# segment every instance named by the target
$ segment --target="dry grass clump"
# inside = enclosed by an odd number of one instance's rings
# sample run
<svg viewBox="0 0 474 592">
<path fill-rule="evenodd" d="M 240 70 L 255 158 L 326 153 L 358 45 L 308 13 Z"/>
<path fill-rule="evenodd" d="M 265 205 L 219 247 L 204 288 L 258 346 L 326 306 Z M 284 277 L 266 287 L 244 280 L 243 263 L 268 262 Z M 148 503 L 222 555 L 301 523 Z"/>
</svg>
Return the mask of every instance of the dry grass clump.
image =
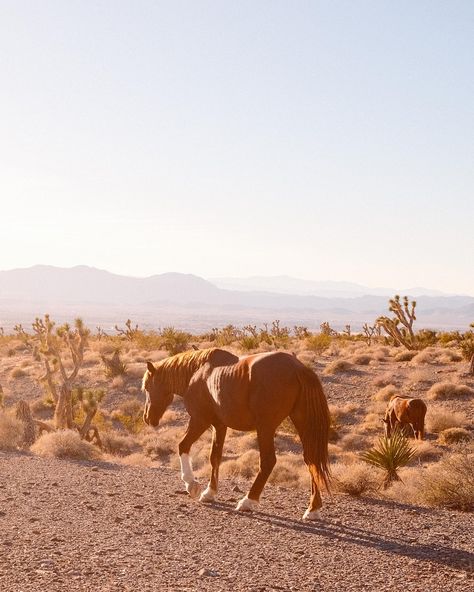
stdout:
<svg viewBox="0 0 474 592">
<path fill-rule="evenodd" d="M 288 487 L 294 486 L 299 487 L 305 487 L 308 485 L 309 477 L 309 472 L 300 454 L 287 454 L 278 456 L 276 464 L 269 478 L 270 483 Z"/>
<path fill-rule="evenodd" d="M 350 370 L 353 368 L 353 364 L 347 360 L 342 359 L 340 360 L 335 360 L 329 363 L 325 368 L 323 372 L 326 375 L 333 375 L 338 373 L 342 373 Z"/>
<path fill-rule="evenodd" d="M 140 452 L 136 452 L 120 458 L 120 463 L 129 466 L 151 467 L 154 461 L 148 456 Z"/>
<path fill-rule="evenodd" d="M 439 460 L 443 453 L 443 450 L 438 447 L 430 442 L 425 440 L 422 441 L 418 440 L 412 440 L 411 445 L 415 452 L 414 459 L 418 462 L 430 462 Z"/>
<path fill-rule="evenodd" d="M 355 364 L 356 365 L 368 365 L 373 359 L 374 358 L 370 355 L 366 354 L 357 354 L 359 355 L 355 355 L 350 358 L 351 363 Z"/>
<path fill-rule="evenodd" d="M 346 464 L 339 462 L 335 463 L 332 467 L 332 487 L 334 491 L 347 494 L 353 496 L 360 496 L 364 494 L 373 492 L 380 488 L 380 480 L 375 468 L 360 461 L 350 464 Z"/>
<path fill-rule="evenodd" d="M 461 385 L 449 382 L 441 382 L 433 385 L 428 391 L 427 396 L 430 399 L 435 400 L 466 397 L 474 396 L 474 389 L 466 385 Z"/>
<path fill-rule="evenodd" d="M 120 376 L 115 376 L 111 382 L 111 387 L 116 390 L 121 390 L 124 388 L 125 382 L 123 375 L 118 375 Z"/>
<path fill-rule="evenodd" d="M 171 455 L 178 452 L 178 444 L 184 435 L 183 429 L 175 428 L 164 428 L 157 431 L 150 428 L 145 428 L 140 435 L 139 442 L 142 447 L 144 454 L 153 460 L 168 461 Z"/>
<path fill-rule="evenodd" d="M 15 417 L 4 411 L 0 411 L 0 450 L 13 450 L 20 446 L 23 435 L 23 423 Z"/>
<path fill-rule="evenodd" d="M 395 361 L 400 362 L 410 361 L 419 353 L 416 351 L 410 350 L 406 350 L 400 352 L 395 355 Z"/>
<path fill-rule="evenodd" d="M 426 418 L 426 426 L 428 431 L 434 433 L 439 433 L 444 430 L 455 427 L 465 427 L 468 423 L 467 416 L 461 412 L 453 412 L 442 406 L 438 407 L 429 408 Z"/>
<path fill-rule="evenodd" d="M 101 454 L 99 450 L 89 442 L 81 439 L 77 431 L 71 430 L 63 430 L 55 432 L 45 433 L 31 446 L 31 451 L 36 454 L 43 457 L 50 457 L 80 460 L 96 460 L 101 458 Z"/>
<path fill-rule="evenodd" d="M 220 474 L 224 477 L 236 478 L 237 477 L 250 478 L 255 476 L 258 470 L 259 464 L 259 452 L 256 450 L 249 450 L 238 458 L 227 460 L 222 463 L 220 467 Z"/>
<path fill-rule="evenodd" d="M 384 387 L 375 393 L 372 397 L 373 400 L 378 402 L 385 401 L 389 401 L 392 396 L 399 394 L 399 389 L 392 384 L 389 384 Z"/>
<path fill-rule="evenodd" d="M 382 418 L 380 413 L 370 412 L 365 417 L 362 423 L 359 427 L 360 430 L 364 432 L 370 432 L 368 433 L 378 432 L 382 430 Z"/>
<path fill-rule="evenodd" d="M 350 433 L 345 435 L 340 439 L 338 443 L 339 447 L 345 451 L 358 451 L 362 450 L 366 448 L 368 444 L 368 438 L 360 434 Z"/>
<path fill-rule="evenodd" d="M 412 359 L 411 359 L 410 365 L 427 364 L 434 364 L 437 360 L 437 356 L 435 352 L 432 348 L 427 348 L 417 353 Z"/>
<path fill-rule="evenodd" d="M 438 357 L 438 361 L 443 364 L 447 364 L 461 361 L 463 358 L 461 354 L 459 352 L 447 349 L 441 353 Z"/>
<path fill-rule="evenodd" d="M 465 442 L 469 442 L 472 438 L 472 436 L 470 432 L 464 428 L 458 427 L 452 427 L 444 430 L 440 432 L 438 438 L 440 443 L 446 445 L 457 444 Z"/>
<path fill-rule="evenodd" d="M 392 372 L 386 372 L 376 377 L 372 380 L 372 384 L 376 387 L 380 387 L 379 388 L 393 384 L 394 384 L 394 376 Z"/>
<path fill-rule="evenodd" d="M 390 351 L 389 348 L 385 347 L 382 346 L 375 349 L 372 354 L 374 359 L 378 361 L 382 361 L 390 355 Z"/>
<path fill-rule="evenodd" d="M 474 449 L 470 446 L 446 456 L 437 465 L 432 465 L 427 469 L 421 491 L 423 499 L 429 504 L 454 509 L 468 511 L 474 510 Z"/>
<path fill-rule="evenodd" d="M 27 374 L 25 371 L 18 367 L 17 367 L 12 370 L 10 375 L 12 379 L 19 379 L 24 377 L 28 375 Z"/>
<path fill-rule="evenodd" d="M 127 456 L 137 451 L 139 447 L 138 443 L 134 438 L 129 435 L 124 435 L 112 430 L 101 434 L 102 445 L 104 452 L 117 456 Z"/>
<path fill-rule="evenodd" d="M 418 384 L 429 384 L 433 382 L 434 378 L 431 371 L 426 368 L 415 368 L 410 374 L 408 379 L 409 383 L 413 385 Z"/>
</svg>

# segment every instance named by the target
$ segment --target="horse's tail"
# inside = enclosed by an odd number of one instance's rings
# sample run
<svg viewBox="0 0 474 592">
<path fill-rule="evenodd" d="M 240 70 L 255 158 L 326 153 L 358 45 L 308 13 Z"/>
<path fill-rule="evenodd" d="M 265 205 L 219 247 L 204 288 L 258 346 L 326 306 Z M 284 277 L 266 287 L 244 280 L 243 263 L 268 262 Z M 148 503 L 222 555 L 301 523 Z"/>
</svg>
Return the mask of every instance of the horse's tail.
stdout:
<svg viewBox="0 0 474 592">
<path fill-rule="evenodd" d="M 305 459 L 305 462 L 310 466 L 314 466 L 319 480 L 329 491 L 330 481 L 330 472 L 329 465 L 328 448 L 330 425 L 330 417 L 328 405 L 322 386 L 316 374 L 311 370 L 305 367 L 298 369 L 298 378 L 301 388 L 301 393 L 306 409 L 306 428 L 302 436 Z"/>
</svg>

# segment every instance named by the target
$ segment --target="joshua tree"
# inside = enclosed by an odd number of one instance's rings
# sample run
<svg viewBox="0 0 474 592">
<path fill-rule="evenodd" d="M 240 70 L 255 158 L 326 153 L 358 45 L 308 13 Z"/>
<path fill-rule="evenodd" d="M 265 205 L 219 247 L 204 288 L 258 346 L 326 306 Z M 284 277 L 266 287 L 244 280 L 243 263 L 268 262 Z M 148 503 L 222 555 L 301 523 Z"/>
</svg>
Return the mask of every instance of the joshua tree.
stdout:
<svg viewBox="0 0 474 592">
<path fill-rule="evenodd" d="M 23 400 L 17 402 L 15 410 L 16 418 L 20 420 L 23 424 L 23 431 L 22 440 L 21 444 L 23 448 L 28 448 L 35 442 L 36 436 L 36 432 L 35 423 L 32 416 L 30 407 L 28 403 Z"/>
<path fill-rule="evenodd" d="M 74 427 L 72 405 L 72 388 L 83 362 L 83 356 L 89 334 L 81 319 L 75 319 L 74 328 L 67 324 L 62 325 L 54 331 L 55 324 L 48 315 L 44 315 L 44 319 L 36 318 L 33 324 L 33 336 L 26 333 L 21 325 L 16 325 L 14 329 L 19 337 L 30 350 L 35 358 L 43 363 L 44 375 L 39 379 L 46 386 L 52 397 L 55 404 L 54 422 L 57 429 L 70 429 Z M 65 355 L 69 355 L 72 363 L 72 369 L 68 370 L 65 364 Z"/>
<path fill-rule="evenodd" d="M 129 341 L 133 341 L 137 337 L 140 331 L 137 323 L 133 329 L 132 322 L 129 318 L 125 323 L 125 330 L 115 325 L 115 329 L 119 336 L 125 337 Z"/>
<path fill-rule="evenodd" d="M 372 340 L 376 335 L 378 330 L 378 329 L 377 325 L 369 326 L 368 323 L 365 323 L 362 328 L 365 336 L 365 340 L 366 340 L 368 346 L 371 346 Z"/>
<path fill-rule="evenodd" d="M 403 297 L 403 302 L 400 302 L 400 296 L 397 295 L 389 301 L 389 311 L 394 313 L 395 317 L 391 318 L 384 316 L 379 317 L 376 321 L 376 325 L 381 327 L 390 335 L 397 345 L 402 345 L 410 350 L 416 349 L 416 339 L 413 330 L 413 323 L 416 319 L 415 313 L 416 301 L 409 302 L 408 296 Z"/>
</svg>

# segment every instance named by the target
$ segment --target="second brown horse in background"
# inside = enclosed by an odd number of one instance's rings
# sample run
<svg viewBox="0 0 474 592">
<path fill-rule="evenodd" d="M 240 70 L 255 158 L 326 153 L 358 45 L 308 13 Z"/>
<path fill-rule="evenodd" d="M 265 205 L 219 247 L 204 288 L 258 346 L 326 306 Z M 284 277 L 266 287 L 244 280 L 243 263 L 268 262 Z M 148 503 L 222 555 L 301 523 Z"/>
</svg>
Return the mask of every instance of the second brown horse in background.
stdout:
<svg viewBox="0 0 474 592">
<path fill-rule="evenodd" d="M 387 437 L 390 437 L 393 430 L 398 426 L 402 429 L 407 425 L 411 426 L 416 439 L 422 440 L 424 436 L 424 422 L 427 409 L 426 405 L 421 399 L 404 397 L 395 395 L 389 401 L 383 420 L 385 424 L 385 433 Z"/>
</svg>

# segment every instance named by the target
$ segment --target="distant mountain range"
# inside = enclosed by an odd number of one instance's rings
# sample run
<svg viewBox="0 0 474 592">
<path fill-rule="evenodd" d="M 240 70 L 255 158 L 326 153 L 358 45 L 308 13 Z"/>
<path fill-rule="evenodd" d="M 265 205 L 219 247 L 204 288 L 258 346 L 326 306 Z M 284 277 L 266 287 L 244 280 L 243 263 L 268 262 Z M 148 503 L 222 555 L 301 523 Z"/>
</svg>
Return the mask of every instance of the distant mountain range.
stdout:
<svg viewBox="0 0 474 592">
<path fill-rule="evenodd" d="M 124 276 L 85 266 L 66 268 L 39 265 L 34 267 L 0 272 L 0 326 L 10 329 L 16 322 L 29 323 L 37 316 L 47 312 L 60 322 L 80 316 L 91 326 L 100 325 L 106 329 L 129 318 L 146 328 L 155 328 L 170 325 L 193 331 L 202 331 L 229 323 L 240 325 L 251 323 L 259 325 L 277 319 L 288 325 L 301 324 L 315 331 L 323 321 L 328 321 L 337 329 L 349 324 L 357 331 L 364 322 L 373 322 L 376 317 L 387 312 L 387 301 L 396 291 L 381 288 L 374 290 L 354 283 L 298 280 L 290 277 L 216 278 L 209 281 L 195 275 L 168 273 L 142 278 Z M 474 298 L 469 296 L 446 295 L 439 292 L 419 288 L 400 292 L 417 298 L 418 327 L 466 329 L 474 319 Z"/>
</svg>

